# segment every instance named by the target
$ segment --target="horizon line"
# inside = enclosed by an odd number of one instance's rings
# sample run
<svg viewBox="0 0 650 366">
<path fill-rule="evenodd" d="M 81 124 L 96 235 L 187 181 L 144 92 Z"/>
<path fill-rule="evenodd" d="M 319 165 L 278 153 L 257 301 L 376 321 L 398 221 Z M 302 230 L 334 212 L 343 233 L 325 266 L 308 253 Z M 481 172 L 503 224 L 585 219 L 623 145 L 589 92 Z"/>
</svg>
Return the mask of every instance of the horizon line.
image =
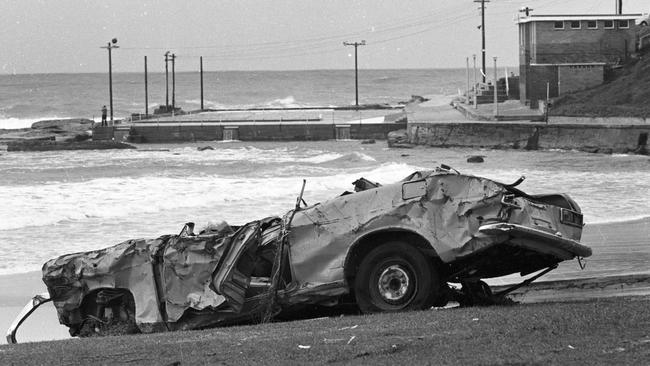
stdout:
<svg viewBox="0 0 650 366">
<path fill-rule="evenodd" d="M 266 69 L 244 70 L 232 69 L 234 70 L 204 70 L 204 72 L 273 72 L 301 72 L 324 71 L 354 71 L 354 69 L 344 68 L 323 69 L 317 68 L 315 69 L 288 69 L 284 70 L 280 69 Z M 53 75 L 76 74 L 108 74 L 108 71 L 84 71 L 80 72 L 41 72 L 9 73 L 0 73 L 0 76 L 37 75 Z M 366 71 L 372 71 L 421 70 L 465 70 L 467 67 L 424 67 L 422 68 L 369 68 L 359 69 L 359 72 Z M 113 74 L 143 74 L 143 71 L 113 71 Z M 176 73 L 200 73 L 200 70 L 190 70 L 188 71 L 176 71 Z M 506 65 L 504 66 L 498 66 L 498 68 L 517 68 L 520 66 Z M 164 74 L 164 71 L 148 71 L 148 74 Z"/>
</svg>

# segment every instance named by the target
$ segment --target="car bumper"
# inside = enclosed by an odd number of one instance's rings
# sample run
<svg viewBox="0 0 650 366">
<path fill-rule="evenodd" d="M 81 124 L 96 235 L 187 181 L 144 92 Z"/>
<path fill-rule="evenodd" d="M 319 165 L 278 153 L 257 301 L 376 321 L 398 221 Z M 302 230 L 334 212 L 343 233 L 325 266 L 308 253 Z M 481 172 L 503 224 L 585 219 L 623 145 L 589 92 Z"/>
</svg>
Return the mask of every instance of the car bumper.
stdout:
<svg viewBox="0 0 650 366">
<path fill-rule="evenodd" d="M 480 226 L 479 231 L 486 234 L 491 235 L 507 234 L 512 238 L 509 242 L 515 245 L 523 247 L 541 253 L 553 255 L 563 260 L 567 260 L 576 257 L 586 257 L 591 256 L 592 250 L 588 247 L 581 244 L 575 240 L 563 237 L 559 235 L 521 225 L 508 223 L 497 223 Z"/>
</svg>

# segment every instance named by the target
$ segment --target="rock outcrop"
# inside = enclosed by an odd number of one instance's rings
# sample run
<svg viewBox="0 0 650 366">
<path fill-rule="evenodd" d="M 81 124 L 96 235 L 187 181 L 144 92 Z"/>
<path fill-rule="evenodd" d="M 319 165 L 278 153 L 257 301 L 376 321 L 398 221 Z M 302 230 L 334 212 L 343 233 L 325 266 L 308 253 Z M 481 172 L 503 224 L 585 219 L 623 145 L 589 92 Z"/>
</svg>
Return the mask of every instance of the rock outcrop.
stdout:
<svg viewBox="0 0 650 366">
<path fill-rule="evenodd" d="M 73 150 L 95 150 L 118 149 L 135 149 L 136 147 L 125 143 L 112 141 L 84 141 L 60 142 L 49 140 L 42 140 L 33 139 L 29 140 L 24 140 L 12 141 L 7 143 L 7 151 L 12 152 L 39 151 Z"/>
<path fill-rule="evenodd" d="M 7 142 L 29 140 L 50 140 L 60 142 L 77 142 L 87 140 L 91 138 L 91 131 L 94 121 L 87 119 L 62 119 L 58 120 L 46 120 L 33 123 L 31 127 L 26 129 L 4 130 L 0 130 L 0 141 Z"/>
<path fill-rule="evenodd" d="M 387 134 L 387 142 L 389 147 L 396 148 L 410 148 L 414 147 L 414 144 L 410 144 L 406 129 L 399 129 L 401 130 L 392 131 Z"/>
</svg>

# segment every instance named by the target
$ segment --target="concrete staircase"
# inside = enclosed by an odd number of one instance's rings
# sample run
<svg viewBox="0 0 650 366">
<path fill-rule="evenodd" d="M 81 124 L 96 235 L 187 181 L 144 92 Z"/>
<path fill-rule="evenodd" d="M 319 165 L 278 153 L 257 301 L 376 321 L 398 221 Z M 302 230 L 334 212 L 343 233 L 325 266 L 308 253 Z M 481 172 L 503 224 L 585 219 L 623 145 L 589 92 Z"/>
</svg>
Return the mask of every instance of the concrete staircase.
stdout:
<svg viewBox="0 0 650 366">
<path fill-rule="evenodd" d="M 494 102 L 494 84 L 479 84 L 477 88 L 477 94 L 476 96 L 477 100 L 477 104 L 486 104 Z M 508 99 L 505 88 L 505 85 L 498 85 L 497 90 L 497 102 L 501 103 Z M 473 96 L 470 90 L 470 101 Z"/>
</svg>

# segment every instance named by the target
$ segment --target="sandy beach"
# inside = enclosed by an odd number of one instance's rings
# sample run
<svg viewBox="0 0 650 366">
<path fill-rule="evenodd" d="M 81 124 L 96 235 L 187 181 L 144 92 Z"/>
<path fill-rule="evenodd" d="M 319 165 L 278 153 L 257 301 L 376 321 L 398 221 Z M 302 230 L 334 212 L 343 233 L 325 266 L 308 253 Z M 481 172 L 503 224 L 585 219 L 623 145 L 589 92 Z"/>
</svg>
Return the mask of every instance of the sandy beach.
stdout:
<svg viewBox="0 0 650 366">
<path fill-rule="evenodd" d="M 559 269 L 541 278 L 534 286 L 517 292 L 513 297 L 518 301 L 524 302 L 571 301 L 583 299 L 629 295 L 646 295 L 650 293 L 650 272 L 647 266 L 650 261 L 650 248 L 648 241 L 650 237 L 650 218 L 631 221 L 586 225 L 582 241 L 593 249 L 594 255 L 588 259 L 586 270 L 581 270 L 575 261 L 563 263 Z M 47 291 L 40 278 L 40 271 L 21 274 L 0 276 L 0 288 L 4 289 L 0 297 L 0 329 L 6 330 L 20 310 L 33 295 Z M 18 336 L 18 342 L 51 340 L 68 338 L 67 328 L 59 324 L 53 304 L 49 303 L 39 308 L 21 327 Z M 519 278 L 511 276 L 502 283 L 519 282 Z M 626 263 L 626 267 L 622 270 L 621 263 Z M 6 342 L 3 336 L 2 343 Z"/>
</svg>

